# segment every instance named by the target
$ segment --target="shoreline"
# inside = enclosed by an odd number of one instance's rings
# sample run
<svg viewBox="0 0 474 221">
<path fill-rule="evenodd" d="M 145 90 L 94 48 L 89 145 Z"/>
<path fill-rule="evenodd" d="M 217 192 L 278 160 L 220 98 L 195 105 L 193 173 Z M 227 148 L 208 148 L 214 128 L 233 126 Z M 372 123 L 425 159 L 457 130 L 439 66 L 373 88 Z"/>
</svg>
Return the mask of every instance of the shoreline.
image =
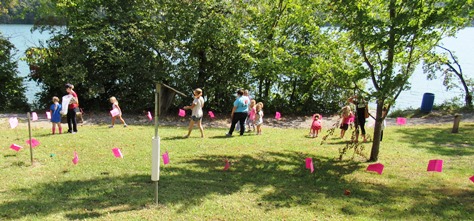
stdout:
<svg viewBox="0 0 474 221">
<path fill-rule="evenodd" d="M 279 120 L 274 119 L 272 114 L 267 113 L 264 117 L 264 127 L 268 127 L 288 129 L 290 128 L 309 129 L 312 122 L 312 116 L 284 116 Z M 415 118 L 408 118 L 405 126 L 424 125 L 436 125 L 453 123 L 454 119 L 454 115 L 444 115 L 434 112 L 423 117 Z M 107 113 L 85 113 L 83 117 L 84 122 L 78 124 L 79 126 L 88 125 L 101 125 L 108 126 L 111 122 L 111 116 Z M 213 119 L 206 115 L 203 119 L 203 126 L 211 128 L 229 128 L 231 123 L 230 116 L 226 118 L 224 115 L 218 115 Z M 159 118 L 159 126 L 169 126 L 188 127 L 190 116 L 182 117 L 168 115 Z M 141 115 L 130 115 L 124 114 L 123 118 L 129 126 L 138 125 L 154 125 L 154 120 L 150 121 L 145 114 Z M 15 113 L 2 113 L 0 116 L 0 124 L 8 124 L 9 117 L 17 117 L 20 125 L 27 124 L 27 115 Z M 39 119 L 33 122 L 34 127 L 38 127 L 47 128 L 51 127 L 50 121 L 46 118 L 45 113 L 38 112 Z M 332 116 L 322 116 L 323 129 L 332 128 L 339 118 L 336 114 Z M 461 123 L 474 122 L 474 113 L 462 113 Z M 398 126 L 396 122 L 396 118 L 386 118 L 386 126 Z M 374 126 L 375 121 L 371 118 L 367 118 L 366 127 L 370 128 Z M 116 122 L 117 127 L 122 124 Z"/>
</svg>

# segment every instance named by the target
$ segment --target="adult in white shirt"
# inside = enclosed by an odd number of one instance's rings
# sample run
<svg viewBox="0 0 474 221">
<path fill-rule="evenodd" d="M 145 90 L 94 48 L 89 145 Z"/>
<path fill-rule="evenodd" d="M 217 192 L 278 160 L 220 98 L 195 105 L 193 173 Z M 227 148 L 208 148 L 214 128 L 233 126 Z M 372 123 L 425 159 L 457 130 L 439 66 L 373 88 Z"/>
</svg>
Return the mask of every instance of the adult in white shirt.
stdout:
<svg viewBox="0 0 474 221">
<path fill-rule="evenodd" d="M 189 125 L 188 133 L 185 137 L 185 138 L 189 137 L 192 131 L 195 122 L 197 122 L 197 124 L 200 130 L 201 134 L 201 139 L 202 137 L 203 139 L 204 135 L 202 124 L 203 111 L 202 109 L 204 106 L 204 100 L 202 97 L 202 91 L 199 87 L 193 91 L 194 95 L 194 99 L 191 105 L 183 107 L 183 109 L 190 109 L 192 110 L 192 114 L 191 119 Z"/>
</svg>

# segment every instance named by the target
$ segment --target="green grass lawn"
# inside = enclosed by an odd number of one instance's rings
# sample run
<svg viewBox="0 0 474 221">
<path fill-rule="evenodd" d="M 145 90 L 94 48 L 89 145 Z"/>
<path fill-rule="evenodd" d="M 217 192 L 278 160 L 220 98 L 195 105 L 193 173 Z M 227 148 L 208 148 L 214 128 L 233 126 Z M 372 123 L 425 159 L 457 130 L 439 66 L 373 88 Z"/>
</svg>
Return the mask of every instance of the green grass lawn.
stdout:
<svg viewBox="0 0 474 221">
<path fill-rule="evenodd" d="M 31 166 L 29 149 L 25 142 L 28 138 L 28 131 L 25 126 L 11 129 L 6 125 L 0 125 L 0 220 L 72 220 L 76 219 L 99 220 L 386 220 L 471 220 L 474 213 L 474 183 L 468 179 L 474 175 L 474 123 L 462 123 L 459 134 L 451 134 L 451 125 L 405 127 L 395 126 L 386 128 L 378 161 L 386 166 L 382 175 L 365 171 L 368 164 L 363 157 L 349 153 L 339 162 L 339 148 L 344 147 L 344 141 L 333 136 L 321 145 L 321 137 L 314 139 L 306 137 L 309 129 L 290 129 L 264 128 L 261 136 L 252 135 L 225 137 L 226 129 L 205 128 L 206 138 L 200 139 L 197 128 L 188 139 L 180 138 L 187 133 L 184 127 L 160 127 L 161 152 L 169 151 L 170 164 L 162 165 L 159 186 L 159 205 L 154 204 L 154 185 L 151 179 L 151 142 L 154 131 L 153 126 L 136 126 L 109 128 L 105 125 L 79 127 L 79 134 L 50 135 L 50 129 L 35 128 L 32 136 L 42 143 L 34 149 L 35 166 Z M 426 172 L 429 159 L 443 159 L 444 165 L 442 173 Z M 305 167 L 305 157 L 313 157 L 315 170 L 312 174 Z M 111 149 L 119 146 L 125 158 L 115 158 Z M 25 148 L 17 153 L 8 147 L 13 143 L 21 145 Z M 229 171 L 223 171 L 225 158 L 232 162 Z M 79 154 L 79 162 L 76 166 L 72 162 L 74 150 Z M 364 154 L 369 155 L 371 144 L 365 143 Z M 344 195 L 344 190 L 351 190 L 351 195 Z"/>
</svg>

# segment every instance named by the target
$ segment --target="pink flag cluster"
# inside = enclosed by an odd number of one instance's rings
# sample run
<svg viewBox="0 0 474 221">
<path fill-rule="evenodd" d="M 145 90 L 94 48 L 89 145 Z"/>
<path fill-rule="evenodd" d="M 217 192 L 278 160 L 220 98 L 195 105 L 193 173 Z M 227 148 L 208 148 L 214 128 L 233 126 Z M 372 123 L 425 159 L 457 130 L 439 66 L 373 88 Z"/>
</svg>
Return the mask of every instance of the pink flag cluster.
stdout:
<svg viewBox="0 0 474 221">
<path fill-rule="evenodd" d="M 407 120 L 406 118 L 401 117 L 397 117 L 396 120 L 397 125 L 405 125 Z"/>
<path fill-rule="evenodd" d="M 12 117 L 8 119 L 10 120 L 9 121 L 11 129 L 13 129 L 17 127 L 18 125 L 18 119 L 16 117 Z"/>
<path fill-rule="evenodd" d="M 26 142 L 27 144 L 32 146 L 33 148 L 39 145 L 40 143 L 39 141 L 33 138 L 30 140 L 26 140 Z"/>
<path fill-rule="evenodd" d="M 147 116 L 150 121 L 154 120 L 153 119 L 152 115 L 151 115 L 150 111 L 148 111 Z"/>
<path fill-rule="evenodd" d="M 163 161 L 164 165 L 170 164 L 169 163 L 170 161 L 168 152 L 166 151 L 162 156 Z"/>
</svg>

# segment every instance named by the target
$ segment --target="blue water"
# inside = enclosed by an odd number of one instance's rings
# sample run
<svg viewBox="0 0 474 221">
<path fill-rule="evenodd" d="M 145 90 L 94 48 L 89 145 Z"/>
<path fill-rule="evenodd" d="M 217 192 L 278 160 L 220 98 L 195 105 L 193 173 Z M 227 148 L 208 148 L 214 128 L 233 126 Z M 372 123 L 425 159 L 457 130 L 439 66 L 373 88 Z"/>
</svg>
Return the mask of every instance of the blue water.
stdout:
<svg viewBox="0 0 474 221">
<path fill-rule="evenodd" d="M 431 93 L 435 94 L 434 104 L 439 104 L 458 96 L 462 95 L 462 90 L 458 89 L 447 91 L 442 84 L 442 79 L 427 81 L 420 64 L 416 69 L 414 74 L 410 80 L 411 86 L 410 90 L 402 92 L 396 102 L 394 109 L 402 109 L 410 107 L 419 108 L 421 104 L 424 93 Z M 463 70 L 464 74 L 467 78 L 474 78 L 474 45 L 471 40 L 474 39 L 474 28 L 470 27 L 460 31 L 456 37 L 447 38 L 442 41 L 443 46 L 453 51 L 458 58 Z M 24 52 L 28 47 L 37 46 L 51 37 L 48 33 L 30 32 L 32 25 L 0 25 L 0 31 L 4 36 L 8 37 L 18 50 L 17 59 L 25 56 Z M 36 83 L 31 81 L 25 81 L 25 85 L 28 89 L 26 94 L 29 102 L 33 103 L 35 99 L 34 94 L 41 90 Z M 25 61 L 18 61 L 20 76 L 27 76 L 29 72 L 29 68 Z"/>
</svg>

